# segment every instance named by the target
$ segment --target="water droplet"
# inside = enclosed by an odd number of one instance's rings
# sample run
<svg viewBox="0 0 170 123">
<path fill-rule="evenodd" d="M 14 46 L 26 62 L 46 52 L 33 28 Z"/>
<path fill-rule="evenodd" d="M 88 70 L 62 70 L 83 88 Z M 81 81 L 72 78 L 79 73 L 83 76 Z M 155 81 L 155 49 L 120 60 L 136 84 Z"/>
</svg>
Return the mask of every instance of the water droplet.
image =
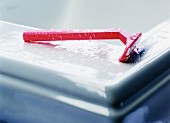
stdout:
<svg viewBox="0 0 170 123">
<path fill-rule="evenodd" d="M 79 36 L 80 39 L 82 37 L 80 33 Z"/>
<path fill-rule="evenodd" d="M 59 36 L 60 40 L 62 40 L 62 36 L 61 35 Z"/>
<path fill-rule="evenodd" d="M 88 38 L 91 40 L 94 38 L 91 36 Z"/>
<path fill-rule="evenodd" d="M 87 37 L 87 33 L 84 33 L 84 36 Z"/>
<path fill-rule="evenodd" d="M 91 35 L 94 37 L 92 38 L 95 38 L 95 34 Z"/>
<path fill-rule="evenodd" d="M 132 35 L 131 38 L 133 40 L 137 38 L 136 35 Z"/>
</svg>

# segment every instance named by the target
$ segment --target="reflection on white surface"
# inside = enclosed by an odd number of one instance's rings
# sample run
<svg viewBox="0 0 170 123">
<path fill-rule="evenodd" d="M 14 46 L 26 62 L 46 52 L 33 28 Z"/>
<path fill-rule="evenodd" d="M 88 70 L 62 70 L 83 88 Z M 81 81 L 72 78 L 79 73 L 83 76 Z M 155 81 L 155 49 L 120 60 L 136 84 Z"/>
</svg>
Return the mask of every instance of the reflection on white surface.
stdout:
<svg viewBox="0 0 170 123">
<path fill-rule="evenodd" d="M 77 98 L 72 98 L 72 96 L 69 96 L 60 92 L 50 89 L 47 89 L 41 86 L 30 83 L 29 83 L 19 80 L 13 78 L 0 75 L 1 79 L 0 84 L 1 88 L 0 95 L 0 99 L 2 99 L 4 98 L 4 101 L 1 101 L 0 104 L 0 109 L 6 109 L 16 112 L 25 112 L 32 113 L 30 112 L 29 111 L 28 106 L 24 105 L 22 101 L 19 100 L 21 100 L 24 98 L 25 98 L 22 93 L 15 92 L 15 93 L 9 90 L 7 90 L 3 89 L 3 88 L 5 84 L 5 88 L 8 84 L 8 86 L 12 87 L 12 90 L 24 91 L 28 92 L 27 96 L 32 95 L 32 94 L 36 96 L 41 96 L 50 100 L 62 102 L 63 104 L 67 104 L 72 106 L 76 106 L 78 108 L 95 113 L 99 114 L 103 116 L 109 116 L 109 109 L 106 107 L 105 107 L 88 102 L 82 100 Z M 15 101 L 16 105 L 17 106 L 13 107 L 13 103 L 15 102 L 12 102 L 5 98 L 11 98 L 9 99 Z M 9 97 L 4 97 L 6 96 L 8 96 Z M 19 109 L 21 108 L 22 110 Z M 21 98 L 18 98 L 19 97 Z"/>
<path fill-rule="evenodd" d="M 169 90 L 170 84 L 170 83 L 167 83 L 164 87 L 159 89 L 159 91 L 158 91 L 151 96 L 143 103 L 136 109 L 129 113 L 127 115 L 123 121 L 123 123 L 169 123 L 170 121 L 170 98 L 168 98 L 169 96 L 170 88 Z M 166 78 L 169 79 L 170 79 L 170 76 Z"/>
<path fill-rule="evenodd" d="M 154 121 L 147 121 L 147 117 L 149 114 L 149 108 L 146 106 L 144 106 L 140 108 L 131 113 L 124 119 L 123 123 L 168 123 L 168 119 L 170 118 L 166 117 L 164 118 L 166 119 L 161 119 Z"/>
<path fill-rule="evenodd" d="M 109 116 L 110 114 L 109 110 L 108 109 L 108 108 L 94 104 L 90 103 L 80 100 L 66 97 L 67 96 L 56 96 L 56 99 L 60 101 L 65 103 L 66 102 L 70 105 L 75 106 L 75 105 L 79 108 L 90 111 L 91 112 L 99 114 L 98 113 L 101 115 L 105 116 Z"/>
<path fill-rule="evenodd" d="M 138 109 L 129 115 L 124 119 L 123 123 L 146 123 L 145 118 L 146 114 L 147 116 L 148 110 L 149 110 L 147 106 L 143 106 L 145 107 L 142 107 Z"/>
</svg>

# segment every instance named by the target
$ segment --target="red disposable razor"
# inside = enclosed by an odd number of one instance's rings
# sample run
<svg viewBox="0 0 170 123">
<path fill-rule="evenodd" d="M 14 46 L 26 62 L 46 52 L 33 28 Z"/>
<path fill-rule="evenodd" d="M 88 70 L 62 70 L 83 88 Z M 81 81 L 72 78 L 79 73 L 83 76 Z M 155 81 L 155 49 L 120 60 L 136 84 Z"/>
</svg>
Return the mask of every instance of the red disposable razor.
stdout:
<svg viewBox="0 0 170 123">
<path fill-rule="evenodd" d="M 83 30 L 79 31 L 75 30 L 55 31 L 32 31 L 24 32 L 23 34 L 23 38 L 25 42 L 30 42 L 47 41 L 58 41 L 79 40 L 94 40 L 111 39 L 120 39 L 126 46 L 123 53 L 119 58 L 119 61 L 122 62 L 126 62 L 131 55 L 134 51 L 135 49 L 139 49 L 136 46 L 137 43 L 142 34 L 143 33 L 139 32 L 135 34 L 131 35 L 128 33 L 122 30 L 118 29 L 110 29 L 108 30 Z"/>
</svg>

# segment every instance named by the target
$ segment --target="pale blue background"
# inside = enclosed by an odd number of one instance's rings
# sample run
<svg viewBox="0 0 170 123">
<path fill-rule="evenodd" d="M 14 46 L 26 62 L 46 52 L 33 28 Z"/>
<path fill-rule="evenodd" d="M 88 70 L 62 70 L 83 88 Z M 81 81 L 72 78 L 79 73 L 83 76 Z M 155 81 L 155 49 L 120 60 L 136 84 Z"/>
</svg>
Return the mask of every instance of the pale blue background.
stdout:
<svg viewBox="0 0 170 123">
<path fill-rule="evenodd" d="M 139 31 L 145 32 L 170 17 L 170 0 L 0 0 L 0 20 L 3 20 L 20 24 L 41 28 L 51 29 L 67 29 L 67 28 L 71 29 L 100 28 L 108 28 L 115 27 L 115 28 L 119 27 L 124 29 L 130 32 L 134 32 Z"/>
</svg>

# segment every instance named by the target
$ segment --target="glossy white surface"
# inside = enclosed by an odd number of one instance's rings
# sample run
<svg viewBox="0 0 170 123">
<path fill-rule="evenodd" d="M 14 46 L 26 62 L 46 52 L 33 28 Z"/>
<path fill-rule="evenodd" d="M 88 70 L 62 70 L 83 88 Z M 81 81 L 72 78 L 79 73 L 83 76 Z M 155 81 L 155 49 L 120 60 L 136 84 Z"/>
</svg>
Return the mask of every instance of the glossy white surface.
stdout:
<svg viewBox="0 0 170 123">
<path fill-rule="evenodd" d="M 119 63 L 117 59 L 118 55 L 121 51 L 122 46 L 118 45 L 110 44 L 98 41 L 87 41 L 65 42 L 60 44 L 56 46 L 52 41 L 50 45 L 48 45 L 25 43 L 22 38 L 22 32 L 26 30 L 32 30 L 35 28 L 31 28 L 6 22 L 0 22 L 0 32 L 2 32 L 0 36 L 0 72 L 7 75 L 10 75 L 11 77 L 0 75 L 0 81 L 2 86 L 8 86 L 12 87 L 11 89 L 21 90 L 34 95 L 38 95 L 45 98 L 58 102 L 63 102 L 64 104 L 68 104 L 80 109 L 107 117 L 111 114 L 115 117 L 123 112 L 118 112 L 114 110 L 110 110 L 110 107 L 103 107 L 99 104 L 94 106 L 95 101 L 105 103 L 108 101 L 105 91 L 105 86 L 116 86 L 118 79 L 121 79 L 125 75 L 130 77 L 132 72 L 140 70 L 140 68 L 151 62 L 151 61 L 160 56 L 160 53 L 168 50 L 170 46 L 170 41 L 169 31 L 170 25 L 168 20 L 147 33 L 143 35 L 142 40 L 141 38 L 140 46 L 146 48 L 146 54 L 142 58 L 139 63 L 133 64 L 127 64 Z M 89 102 L 85 102 L 80 99 L 80 97 L 87 98 Z M 18 108 L 16 108 L 15 112 L 18 112 Z M 33 110 L 30 108 L 29 113 Z M 74 97 L 78 94 L 78 98 Z M 36 111 L 40 111 L 37 107 Z M 114 98 L 110 101 L 114 101 Z M 15 78 L 11 78 L 12 76 Z"/>
<path fill-rule="evenodd" d="M 85 123 L 89 121 L 104 122 L 111 122 L 110 119 L 104 119 L 103 116 L 107 117 L 111 114 L 117 116 L 116 111 L 111 112 L 108 107 L 100 106 L 100 101 L 95 105 L 92 99 L 100 99 L 104 102 L 106 97 L 105 92 L 105 86 L 116 85 L 118 79 L 125 75 L 131 75 L 131 71 L 138 71 L 143 66 L 150 63 L 153 60 L 160 55 L 159 53 L 169 49 L 170 45 L 170 36 L 169 34 L 170 24 L 165 26 L 166 22 L 158 26 L 158 29 L 155 28 L 142 36 L 140 46 L 146 48 L 147 52 L 142 58 L 140 62 L 135 64 L 123 64 L 118 62 L 117 59 L 123 48 L 121 45 L 113 45 L 98 41 L 74 42 L 62 43 L 61 41 L 59 46 L 24 43 L 22 39 L 22 32 L 26 30 L 33 30 L 33 28 L 8 23 L 4 22 L 0 22 L 0 73 L 3 72 L 11 76 L 0 75 L 0 110 L 0 120 L 18 122 L 38 122 L 54 122 L 58 121 L 75 123 L 75 119 L 78 119 Z M 16 0 L 0 0 L 0 19 L 16 23 L 42 28 L 54 28 L 58 29 L 65 28 L 102 28 L 119 27 L 131 32 L 142 31 L 144 32 L 169 17 L 169 0 L 161 1 L 148 0 L 138 1 L 132 0 L 124 1 L 120 0 L 96 1 L 87 0 L 85 1 L 69 1 L 49 0 L 48 2 L 44 0 Z M 149 108 L 144 106 L 139 109 L 139 114 L 147 115 Z M 126 122 L 131 123 L 131 115 Z M 141 118 L 141 122 L 145 121 L 145 117 Z M 94 114 L 100 116 L 100 118 L 94 117 Z M 160 122 L 162 121 L 155 120 L 152 122 Z M 149 37 L 154 34 L 156 36 Z M 138 109 L 136 113 L 138 117 Z M 160 27 L 162 32 L 159 32 Z M 77 99 L 77 94 L 80 94 Z M 88 103 L 84 98 L 88 100 Z"/>
<path fill-rule="evenodd" d="M 45 45 L 41 44 L 37 44 L 25 43 L 22 38 L 22 32 L 25 30 L 31 30 L 28 28 L 23 28 L 19 26 L 7 24 L 8 23 L 1 23 L 1 32 L 7 32 L 3 35 L 5 36 L 1 35 L 0 43 L 1 43 L 0 47 L 1 51 L 0 55 L 4 57 L 31 64 L 39 66 L 53 70 L 57 72 L 65 73 L 65 75 L 75 76 L 82 78 L 80 82 L 87 81 L 84 83 L 93 82 L 91 83 L 102 82 L 112 82 L 115 77 L 125 72 L 131 68 L 135 64 L 125 64 L 118 62 L 119 55 L 123 52 L 124 46 L 112 45 L 113 44 L 104 43 L 100 41 L 74 41 L 60 42 L 59 45 L 55 45 L 54 43 Z"/>
<path fill-rule="evenodd" d="M 169 21 L 163 23 L 143 36 L 139 45 L 147 50 L 146 53 L 138 63 L 130 64 L 120 63 L 117 59 L 119 54 L 122 50 L 123 46 L 111 44 L 106 43 L 98 41 L 78 41 L 64 42 L 56 46 L 53 41 L 51 44 L 43 45 L 45 44 L 37 44 L 25 43 L 22 38 L 22 32 L 26 30 L 31 30 L 35 29 L 5 22 L 0 22 L 0 32 L 7 32 L 0 35 L 0 71 L 11 76 L 15 76 L 22 79 L 27 80 L 29 84 L 43 86 L 43 88 L 52 89 L 57 88 L 54 90 L 59 91 L 63 90 L 65 94 L 66 92 L 88 98 L 91 100 L 99 100 L 105 103 L 108 101 L 116 101 L 119 96 L 111 99 L 107 97 L 106 91 L 106 87 L 111 86 L 120 86 L 119 80 L 120 80 L 125 76 L 131 76 L 133 72 L 138 71 L 142 67 L 149 63 L 156 58 L 159 57 L 160 53 L 166 50 L 170 47 L 170 42 L 166 42 L 169 40 L 169 36 L 166 31 L 170 28 Z M 163 34 L 161 34 L 158 29 L 162 28 Z M 20 84 L 23 86 L 19 88 L 25 88 L 26 84 Z M 157 34 L 157 33 L 162 35 L 157 35 L 150 37 L 153 34 Z M 39 89 L 36 89 L 36 93 L 38 94 Z M 107 113 L 102 114 L 107 116 Z M 97 112 L 94 109 L 93 112 Z M 167 41 L 163 43 L 162 41 Z"/>
<path fill-rule="evenodd" d="M 170 25 L 166 22 L 160 25 L 156 28 L 162 28 L 161 32 L 155 29 L 143 35 L 139 46 L 145 48 L 147 51 L 145 56 L 141 59 L 139 63 L 133 64 L 127 64 L 121 63 L 117 60 L 119 56 L 123 50 L 124 46 L 115 45 L 102 42 L 98 41 L 74 41 L 62 42 L 55 44 L 53 41 L 49 44 L 43 45 L 45 44 L 38 44 L 24 43 L 22 36 L 22 32 L 28 30 L 33 30 L 33 28 L 30 28 L 8 23 L 4 22 L 0 23 L 1 28 L 0 29 L 1 34 L 0 37 L 0 56 L 22 62 L 48 69 L 61 74 L 63 76 L 79 83 L 83 83 L 96 88 L 96 84 L 95 86 L 94 83 L 100 83 L 99 85 L 115 84 L 113 83 L 116 82 L 115 78 L 119 78 L 125 73 L 131 69 L 135 69 L 137 70 L 142 66 L 149 62 L 150 59 L 155 57 L 161 52 L 169 48 L 169 44 L 168 40 L 170 39 L 169 35 L 169 31 Z M 151 38 L 148 37 L 154 33 L 156 35 Z M 104 88 L 99 86 L 99 88 L 103 90 Z M 5 65 L 1 67 L 5 69 Z M 144 39 L 149 38 L 146 40 Z M 167 40 L 164 42 L 162 41 Z"/>
</svg>

